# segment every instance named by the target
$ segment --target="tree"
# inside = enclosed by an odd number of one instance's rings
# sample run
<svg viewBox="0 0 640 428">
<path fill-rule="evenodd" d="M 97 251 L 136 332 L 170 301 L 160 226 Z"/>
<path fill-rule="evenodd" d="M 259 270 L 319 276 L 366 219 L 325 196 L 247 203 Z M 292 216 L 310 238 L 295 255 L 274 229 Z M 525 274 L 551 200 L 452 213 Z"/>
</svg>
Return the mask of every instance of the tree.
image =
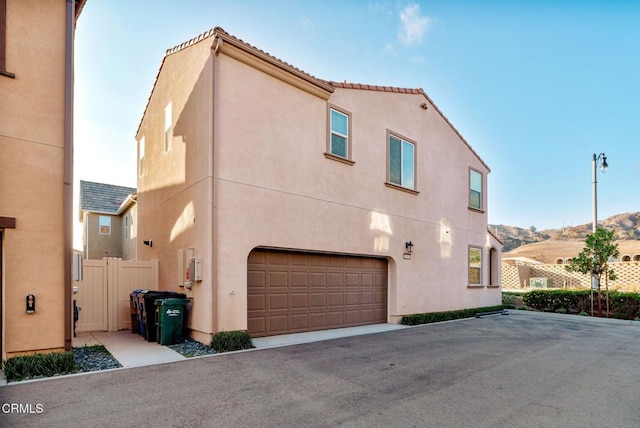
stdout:
<svg viewBox="0 0 640 428">
<path fill-rule="evenodd" d="M 615 280 L 616 276 L 613 269 L 609 269 L 608 262 L 611 257 L 616 258 L 619 256 L 618 244 L 613 244 L 614 234 L 613 230 L 608 231 L 602 228 L 597 228 L 595 233 L 590 234 L 586 236 L 584 249 L 578 256 L 572 259 L 565 267 L 567 271 L 572 271 L 592 275 L 597 281 L 598 316 L 602 316 L 601 281 L 603 275 L 605 276 L 607 287 L 607 316 L 608 314 L 608 279 Z"/>
</svg>

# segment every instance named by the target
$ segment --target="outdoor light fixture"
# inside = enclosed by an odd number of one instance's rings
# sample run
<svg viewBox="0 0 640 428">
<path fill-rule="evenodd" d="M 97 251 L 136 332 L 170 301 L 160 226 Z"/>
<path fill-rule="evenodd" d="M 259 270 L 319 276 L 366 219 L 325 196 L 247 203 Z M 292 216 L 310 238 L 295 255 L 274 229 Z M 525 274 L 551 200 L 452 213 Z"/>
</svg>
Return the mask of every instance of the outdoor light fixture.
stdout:
<svg viewBox="0 0 640 428">
<path fill-rule="evenodd" d="M 411 241 L 405 243 L 406 254 L 412 255 L 412 249 L 414 245 Z"/>
<path fill-rule="evenodd" d="M 143 240 L 144 245 L 146 245 L 150 247 L 154 246 L 153 245 L 153 244 L 152 240 Z"/>
<path fill-rule="evenodd" d="M 597 226 L 597 164 L 600 160 L 600 167 L 602 172 L 604 173 L 608 170 L 607 158 L 604 152 L 603 152 L 598 155 L 593 154 L 592 163 L 592 190 L 593 188 L 592 197 L 592 201 L 593 219 L 592 230 L 595 234 Z"/>
<path fill-rule="evenodd" d="M 406 250 L 403 254 L 403 258 L 406 259 L 411 259 L 412 251 L 412 249 L 414 245 L 411 241 L 405 243 L 405 250 Z"/>
</svg>

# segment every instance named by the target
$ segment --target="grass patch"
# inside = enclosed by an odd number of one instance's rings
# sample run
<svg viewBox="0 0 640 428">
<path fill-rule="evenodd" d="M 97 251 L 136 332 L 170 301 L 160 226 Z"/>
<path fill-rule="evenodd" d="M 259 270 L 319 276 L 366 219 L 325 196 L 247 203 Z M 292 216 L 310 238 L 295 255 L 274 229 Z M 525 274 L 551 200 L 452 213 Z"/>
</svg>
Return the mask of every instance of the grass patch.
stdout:
<svg viewBox="0 0 640 428">
<path fill-rule="evenodd" d="M 74 356 L 72 352 L 56 352 L 54 353 L 41 354 L 37 353 L 32 355 L 13 357 L 3 361 L 2 366 L 5 375 L 8 381 L 19 381 L 29 379 L 40 378 L 72 373 L 76 370 L 76 366 Z"/>
<path fill-rule="evenodd" d="M 216 352 L 220 353 L 254 348 L 251 337 L 249 335 L 247 331 L 230 331 L 228 332 L 219 332 L 214 335 L 212 341 L 211 346 Z"/>
</svg>

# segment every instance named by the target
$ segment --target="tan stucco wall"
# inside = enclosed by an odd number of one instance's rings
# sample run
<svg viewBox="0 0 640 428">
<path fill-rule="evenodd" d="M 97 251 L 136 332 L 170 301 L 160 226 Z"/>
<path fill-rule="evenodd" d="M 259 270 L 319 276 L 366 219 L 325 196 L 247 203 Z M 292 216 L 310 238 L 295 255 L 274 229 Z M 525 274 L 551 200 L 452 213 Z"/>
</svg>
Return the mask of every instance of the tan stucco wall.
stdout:
<svg viewBox="0 0 640 428">
<path fill-rule="evenodd" d="M 0 190 L 0 216 L 16 217 L 16 228 L 4 230 L 3 329 L 3 358 L 22 352 L 60 350 L 64 348 L 64 291 L 63 214 L 63 180 L 65 49 L 65 1 L 7 0 L 7 71 L 15 74 L 15 79 L 0 76 Z M 25 314 L 25 299 L 28 293 L 36 295 L 36 314 Z"/>
<path fill-rule="evenodd" d="M 85 243 L 85 257 L 88 259 L 101 259 L 104 257 L 115 257 L 125 259 L 123 252 L 123 247 L 124 241 L 122 224 L 123 218 L 120 216 L 104 214 L 89 213 L 85 213 L 83 223 Z M 108 235 L 99 233 L 99 220 L 100 216 L 111 217 L 111 233 Z"/>
<path fill-rule="evenodd" d="M 213 308 L 212 299 L 212 189 L 211 143 L 212 127 L 212 62 L 210 54 L 211 41 L 206 41 L 166 58 L 136 139 L 145 138 L 145 172 L 138 180 L 138 205 L 137 256 L 138 260 L 160 259 L 160 289 L 186 292 L 195 301 L 189 316 L 188 326 L 195 331 L 195 338 L 205 342 L 209 340 L 213 331 L 212 312 Z M 193 254 L 208 261 L 204 264 L 204 281 L 195 284 L 191 292 L 180 286 L 185 272 L 178 272 L 178 250 L 193 249 Z M 173 105 L 173 138 L 171 152 L 163 153 L 164 108 L 169 102 Z M 153 240 L 152 248 L 143 244 L 143 240 Z"/>
<path fill-rule="evenodd" d="M 487 233 L 487 214 L 468 210 L 469 167 L 485 173 L 484 203 L 486 208 L 487 169 L 431 105 L 426 111 L 419 106 L 428 101 L 424 96 L 337 88 L 327 101 L 270 76 L 223 54 L 214 57 L 207 40 L 166 58 L 137 137 L 146 137 L 146 173 L 139 180 L 139 239 L 153 239 L 153 248 L 138 246 L 139 259 L 160 258 L 162 288 L 170 288 L 182 278 L 175 268 L 177 249 L 193 247 L 205 264 L 205 279 L 193 287 L 193 314 L 189 325 L 201 333 L 247 328 L 247 255 L 257 246 L 378 256 L 389 260 L 389 321 L 396 322 L 401 315 L 500 304 L 500 288 L 488 288 L 491 239 Z M 417 142 L 417 195 L 385 187 L 387 170 L 387 129 Z M 353 166 L 325 158 L 327 135 L 327 102 L 352 113 Z M 468 246 L 483 247 L 483 287 L 468 288 Z M 164 106 L 172 100 L 175 128 L 172 153 L 163 155 L 162 140 Z M 410 260 L 402 259 L 406 241 L 414 242 L 414 254 Z M 171 230 L 178 224 L 187 225 L 178 236 L 171 236 Z"/>
</svg>

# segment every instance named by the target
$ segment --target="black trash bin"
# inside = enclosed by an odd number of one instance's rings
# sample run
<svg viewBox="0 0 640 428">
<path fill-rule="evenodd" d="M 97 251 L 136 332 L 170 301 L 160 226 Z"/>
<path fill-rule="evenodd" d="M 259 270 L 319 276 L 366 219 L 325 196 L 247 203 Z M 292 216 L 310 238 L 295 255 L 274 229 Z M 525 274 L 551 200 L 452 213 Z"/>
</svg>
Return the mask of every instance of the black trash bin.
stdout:
<svg viewBox="0 0 640 428">
<path fill-rule="evenodd" d="M 170 345 L 176 343 L 183 335 L 183 326 L 185 321 L 186 311 L 186 306 L 189 302 L 189 299 L 175 298 L 168 298 L 166 299 L 160 299 L 155 301 L 156 309 L 157 339 L 157 343 L 164 345 Z"/>
<path fill-rule="evenodd" d="M 157 332 L 155 308 L 155 301 L 157 300 L 171 298 L 177 298 L 186 299 L 186 294 L 173 291 L 146 290 L 138 300 L 142 300 L 142 314 L 144 334 L 145 339 L 150 342 L 157 342 Z"/>
<path fill-rule="evenodd" d="M 144 291 L 141 289 L 136 289 L 131 292 L 130 297 L 131 326 L 132 334 L 136 333 L 140 334 L 140 319 L 138 315 L 138 302 L 137 297 L 139 292 Z"/>
<path fill-rule="evenodd" d="M 144 318 L 143 319 L 144 309 L 144 295 L 151 290 L 142 289 L 138 289 L 137 294 L 133 297 L 136 310 L 136 315 L 138 326 L 138 333 L 144 337 L 146 337 Z"/>
</svg>

